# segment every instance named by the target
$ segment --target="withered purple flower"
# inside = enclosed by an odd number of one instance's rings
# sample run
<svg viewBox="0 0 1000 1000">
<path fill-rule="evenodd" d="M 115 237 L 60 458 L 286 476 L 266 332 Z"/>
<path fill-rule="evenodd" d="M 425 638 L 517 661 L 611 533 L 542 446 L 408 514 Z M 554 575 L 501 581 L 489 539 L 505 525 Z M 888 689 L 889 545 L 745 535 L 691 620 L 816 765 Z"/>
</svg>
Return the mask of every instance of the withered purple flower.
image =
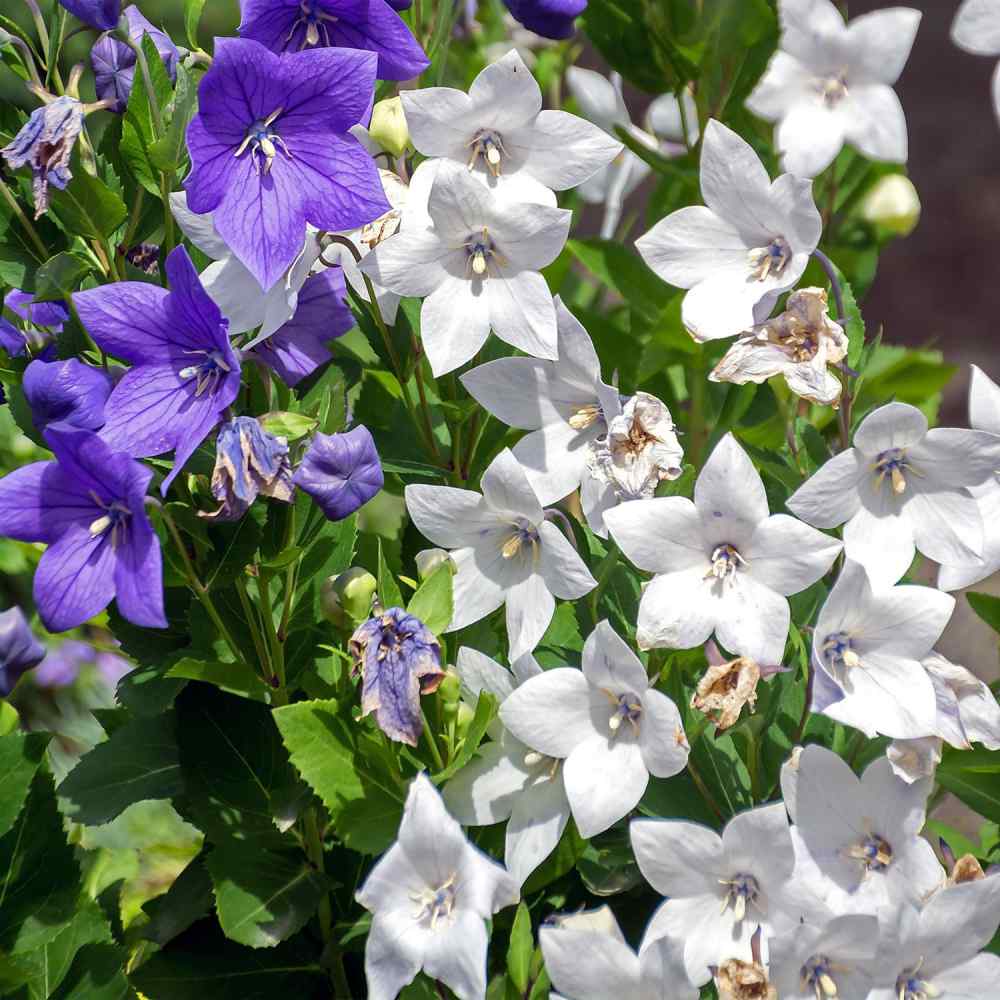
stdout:
<svg viewBox="0 0 1000 1000">
<path fill-rule="evenodd" d="M 242 517 L 259 494 L 287 502 L 293 497 L 292 472 L 288 459 L 288 447 L 286 439 L 267 433 L 256 418 L 243 416 L 236 418 L 220 427 L 217 440 L 216 463 L 212 479 L 212 493 L 222 505 L 215 514 L 201 514 L 211 520 L 232 521 Z"/>
<path fill-rule="evenodd" d="M 363 717 L 374 711 L 379 728 L 391 739 L 414 746 L 418 744 L 423 726 L 419 696 L 435 691 L 444 676 L 440 661 L 440 647 L 436 638 L 420 619 L 399 608 L 391 608 L 366 621 L 355 631 L 350 641 L 351 652 L 363 678 L 361 707 Z"/>
</svg>

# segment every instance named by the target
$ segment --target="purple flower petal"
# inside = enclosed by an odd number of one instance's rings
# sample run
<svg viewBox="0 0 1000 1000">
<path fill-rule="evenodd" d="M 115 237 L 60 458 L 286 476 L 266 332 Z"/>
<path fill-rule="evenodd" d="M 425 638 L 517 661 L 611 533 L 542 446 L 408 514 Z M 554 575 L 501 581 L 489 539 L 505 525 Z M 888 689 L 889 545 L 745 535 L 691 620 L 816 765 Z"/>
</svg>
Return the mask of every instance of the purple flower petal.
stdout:
<svg viewBox="0 0 1000 1000">
<path fill-rule="evenodd" d="M 147 518 L 134 510 L 126 540 L 118 547 L 116 564 L 114 568 L 114 584 L 118 610 L 127 620 L 144 627 L 167 627 L 167 621 L 164 613 L 162 581 L 162 558 L 159 542 Z"/>
<path fill-rule="evenodd" d="M 177 66 L 180 58 L 178 49 L 168 34 L 164 31 L 154 26 L 141 12 L 137 6 L 133 4 L 126 8 L 123 13 L 128 23 L 128 33 L 131 39 L 140 43 L 143 36 L 148 35 L 152 40 L 172 81 L 176 80 Z"/>
<path fill-rule="evenodd" d="M 37 666 L 46 655 L 46 650 L 33 635 L 21 608 L 13 607 L 0 614 L 0 696 L 5 697 L 9 695 L 22 675 Z"/>
<path fill-rule="evenodd" d="M 253 352 L 262 362 L 272 368 L 286 384 L 293 387 L 331 358 L 330 352 L 325 345 L 330 340 L 341 336 L 354 326 L 354 317 L 346 303 L 346 289 L 343 271 L 338 267 L 327 269 L 307 279 L 300 292 L 295 315 L 271 337 L 257 345 Z"/>
<path fill-rule="evenodd" d="M 62 421 L 87 429 L 97 429 L 104 424 L 104 405 L 111 390 L 111 380 L 104 371 L 85 364 L 76 359 L 49 362 L 33 360 L 26 368 L 23 378 L 23 389 L 31 410 L 34 424 L 40 432 L 51 423 Z"/>
<path fill-rule="evenodd" d="M 571 37 L 575 31 L 574 20 L 587 8 L 587 0 L 504 0 L 513 17 L 525 27 L 538 34 L 551 39 L 563 39 Z"/>
<path fill-rule="evenodd" d="M 81 485 L 54 462 L 38 462 L 17 469 L 0 479 L 0 535 L 23 541 L 50 542 L 71 524 L 92 520 L 97 515 L 88 494 L 89 482 Z"/>
<path fill-rule="evenodd" d="M 120 8 L 119 0 L 59 0 L 63 7 L 84 23 L 99 30 L 105 31 L 114 29 L 118 25 Z"/>
<path fill-rule="evenodd" d="M 168 360 L 173 354 L 172 341 L 173 331 L 170 327 L 165 305 L 169 294 L 167 290 L 145 282 L 135 281 L 114 283 L 73 294 L 73 301 L 82 322 L 98 346 L 121 360 L 136 364 Z"/>
<path fill-rule="evenodd" d="M 351 431 L 332 435 L 316 433 L 293 479 L 294 484 L 311 495 L 328 519 L 336 521 L 345 518 L 365 504 L 382 489 L 384 478 L 379 458 L 372 436 L 366 427 L 360 425 Z"/>
<path fill-rule="evenodd" d="M 408 80 L 420 74 L 429 64 L 426 54 L 396 11 L 409 7 L 409 0 L 388 3 L 384 0 L 241 0 L 242 18 L 239 31 L 242 37 L 256 40 L 275 52 L 296 52 L 329 46 L 371 51 L 378 55 L 378 78 L 386 80 Z"/>
<path fill-rule="evenodd" d="M 119 40 L 108 35 L 104 35 L 96 41 L 91 50 L 90 57 L 95 80 L 95 89 L 98 99 L 115 102 L 108 110 L 120 114 L 124 112 L 132 89 L 136 62 L 136 56 L 132 49 Z"/>
<path fill-rule="evenodd" d="M 33 295 L 14 288 L 4 297 L 4 306 L 33 326 L 46 328 L 55 333 L 61 332 L 65 323 L 69 321 L 70 315 L 67 305 L 61 301 L 35 303 Z"/>
<path fill-rule="evenodd" d="M 113 546 L 105 536 L 95 536 L 85 525 L 73 525 L 45 550 L 37 568 L 34 581 L 34 596 L 42 621 L 50 632 L 61 632 L 81 625 L 104 609 L 115 595 L 114 577 L 115 553 Z"/>
</svg>

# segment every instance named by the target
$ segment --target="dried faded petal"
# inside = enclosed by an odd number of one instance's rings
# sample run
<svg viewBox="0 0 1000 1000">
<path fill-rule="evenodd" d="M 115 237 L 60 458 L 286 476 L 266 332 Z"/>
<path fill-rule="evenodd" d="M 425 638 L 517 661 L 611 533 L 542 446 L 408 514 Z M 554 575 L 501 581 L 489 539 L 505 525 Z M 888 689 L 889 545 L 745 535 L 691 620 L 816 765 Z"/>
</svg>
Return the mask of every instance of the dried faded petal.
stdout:
<svg viewBox="0 0 1000 1000">
<path fill-rule="evenodd" d="M 751 712 L 755 709 L 756 689 L 761 677 L 760 669 L 756 662 L 744 656 L 724 663 L 710 666 L 699 682 L 691 701 L 691 707 L 708 715 L 721 731 L 732 726 L 738 721 L 744 705 L 748 705 Z"/>
<path fill-rule="evenodd" d="M 720 1000 L 778 1000 L 778 991 L 769 983 L 766 971 L 760 964 L 733 959 L 725 962 L 719 967 L 716 977 L 716 983 Z"/>
<path fill-rule="evenodd" d="M 948 880 L 951 885 L 981 880 L 987 877 L 978 859 L 971 854 L 967 854 L 956 860 Z"/>
</svg>

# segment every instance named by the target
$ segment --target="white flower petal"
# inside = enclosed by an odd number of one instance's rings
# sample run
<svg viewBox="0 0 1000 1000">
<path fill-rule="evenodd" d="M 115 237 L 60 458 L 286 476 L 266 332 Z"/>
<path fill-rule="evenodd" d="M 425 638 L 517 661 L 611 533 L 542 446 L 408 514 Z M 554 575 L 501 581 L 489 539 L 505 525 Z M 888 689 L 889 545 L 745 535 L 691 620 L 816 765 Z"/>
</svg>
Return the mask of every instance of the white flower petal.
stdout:
<svg viewBox="0 0 1000 1000">
<path fill-rule="evenodd" d="M 957 428 L 935 428 L 928 431 L 926 436 L 908 450 L 908 456 L 926 480 L 925 489 L 940 488 L 950 489 L 975 486 L 992 481 L 1000 467 L 1000 436 L 987 430 L 969 430 Z"/>
<path fill-rule="evenodd" d="M 539 934 L 545 965 L 554 988 L 573 1000 L 607 1000 L 611 997 L 637 997 L 640 977 L 639 958 L 625 943 L 603 932 L 543 926 Z"/>
<path fill-rule="evenodd" d="M 916 487 L 903 510 L 912 525 L 917 549 L 930 559 L 943 564 L 962 564 L 983 555 L 984 525 L 980 509 L 974 498 L 963 490 L 948 490 L 925 494 L 916 483 Z"/>
<path fill-rule="evenodd" d="M 406 123 L 414 147 L 425 156 L 454 158 L 468 154 L 468 143 L 475 131 L 476 110 L 469 96 L 458 90 L 441 87 L 430 87 L 421 89 L 405 90 L 400 91 Z"/>
<path fill-rule="evenodd" d="M 956 45 L 974 54 L 985 55 L 1000 55 L 1000 4 L 995 0 L 964 0 L 957 13 L 952 26 L 951 36 Z"/>
<path fill-rule="evenodd" d="M 716 600 L 716 637 L 726 649 L 736 654 L 749 657 L 760 664 L 781 664 L 791 618 L 787 599 L 757 581 L 754 576 L 744 573 L 730 584 L 722 581 L 715 582 Z"/>
<path fill-rule="evenodd" d="M 677 572 L 656 576 L 644 589 L 640 603 L 636 633 L 639 646 L 644 649 L 661 647 L 687 649 L 703 644 L 717 627 L 720 605 L 699 566 Z M 607 512 L 606 519 L 615 512 Z"/>
<path fill-rule="evenodd" d="M 505 843 L 505 862 L 512 876 L 522 885 L 557 846 L 570 816 L 570 810 L 564 787 L 562 774 L 560 769 L 553 777 L 539 779 L 525 789 L 515 802 L 506 832 Z"/>
<path fill-rule="evenodd" d="M 474 80 L 469 89 L 469 95 L 477 109 L 487 114 L 488 118 L 484 124 L 503 130 L 516 127 L 534 118 L 542 109 L 542 96 L 538 84 L 516 49 L 511 49 L 501 58 L 483 69 Z"/>
<path fill-rule="evenodd" d="M 480 748 L 479 754 L 448 781 L 442 794 L 449 812 L 463 825 L 489 825 L 507 820 L 531 776 L 524 763 L 524 757 L 528 750 L 524 745 L 512 740 L 514 746 L 509 748 L 499 742 L 491 742 Z M 516 754 L 520 748 L 520 760 Z"/>
<path fill-rule="evenodd" d="M 590 719 L 591 692 L 582 671 L 568 667 L 548 670 L 526 681 L 500 706 L 500 717 L 505 727 L 527 745 L 545 755 L 560 758 L 568 757 L 574 748 L 594 735 L 596 731 Z"/>
<path fill-rule="evenodd" d="M 680 714 L 674 702 L 663 693 L 654 689 L 648 689 L 642 695 L 643 716 L 640 728 L 639 742 L 644 762 L 650 773 L 656 777 L 665 778 L 679 773 L 686 767 L 689 754 L 689 749 L 684 732 Z"/>
<path fill-rule="evenodd" d="M 846 29 L 845 40 L 849 53 L 851 74 L 892 86 L 898 79 L 909 57 L 922 16 L 921 12 L 911 8 L 896 7 L 867 13 L 853 19 Z"/>
<path fill-rule="evenodd" d="M 616 695 L 627 693 L 642 695 L 650 684 L 644 667 L 630 647 L 615 631 L 607 621 L 603 620 L 598 623 L 584 644 L 583 653 L 583 672 L 589 684 L 594 688 L 604 690 Z"/>
<path fill-rule="evenodd" d="M 775 144 L 782 156 L 782 168 L 795 176 L 809 178 L 817 176 L 833 162 L 843 145 L 848 119 L 841 108 L 831 109 L 819 101 L 807 98 L 794 103 L 779 121 L 775 133 Z"/>
<path fill-rule="evenodd" d="M 561 419 L 559 412 L 553 405 L 546 391 L 549 381 L 545 362 L 536 358 L 500 358 L 479 366 L 460 376 L 462 384 L 478 403 L 508 426 L 528 430 L 535 430 L 550 422 Z"/>
<path fill-rule="evenodd" d="M 500 703 L 513 692 L 517 683 L 513 674 L 488 656 L 470 647 L 461 647 L 458 652 L 456 663 L 456 669 L 461 681 L 462 695 L 475 704 L 481 692 L 485 691 L 495 696 Z"/>
<path fill-rule="evenodd" d="M 727 542 L 739 548 L 749 543 L 758 524 L 768 518 L 769 512 L 763 483 L 750 458 L 731 434 L 726 434 L 715 447 L 699 474 L 694 487 L 694 501 L 700 516 L 704 539 L 711 546 Z"/>
<path fill-rule="evenodd" d="M 613 132 L 616 125 L 628 126 L 631 122 L 620 90 L 614 87 L 610 81 L 599 73 L 571 65 L 566 72 L 566 82 L 583 115 L 609 133 Z"/>
<path fill-rule="evenodd" d="M 748 571 L 755 580 L 774 591 L 785 596 L 796 594 L 810 586 L 828 571 L 842 549 L 841 542 L 787 515 L 777 514 L 759 522 L 748 545 L 741 552 L 750 565 Z"/>
<path fill-rule="evenodd" d="M 210 213 L 200 214 L 192 212 L 187 205 L 187 195 L 185 191 L 172 192 L 169 197 L 171 212 L 185 236 L 200 250 L 207 256 L 217 261 L 231 256 L 231 251 L 216 229 Z"/>
<path fill-rule="evenodd" d="M 578 487 L 586 473 L 590 451 L 589 444 L 605 430 L 603 422 L 597 421 L 588 428 L 578 430 L 558 416 L 544 428 L 525 435 L 514 447 L 512 452 L 524 468 L 533 488 L 543 503 L 551 503 L 566 497 Z"/>
<path fill-rule="evenodd" d="M 544 521 L 538 527 L 541 540 L 541 548 L 538 570 L 551 594 L 561 600 L 577 600 L 598 585 L 579 554 L 560 529 L 552 522 Z"/>
<path fill-rule="evenodd" d="M 511 271 L 501 266 L 496 274 L 490 276 L 483 284 L 487 294 L 490 324 L 494 332 L 501 340 L 535 357 L 554 360 L 558 357 L 556 316 L 551 293 L 545 280 L 537 271 Z"/>
<path fill-rule="evenodd" d="M 788 113 L 793 105 L 801 99 L 802 93 L 815 83 L 815 74 L 805 65 L 792 55 L 779 49 L 772 57 L 765 72 L 746 101 L 747 108 L 757 115 L 769 121 L 776 121 Z"/>
<path fill-rule="evenodd" d="M 501 606 L 506 598 L 508 578 L 513 573 L 508 560 L 503 559 L 499 544 L 460 548 L 450 553 L 457 568 L 452 580 L 453 586 L 454 614 L 446 632 L 455 631 L 482 619 Z"/>
<path fill-rule="evenodd" d="M 829 460 L 789 498 L 785 505 L 793 514 L 817 528 L 834 528 L 851 518 L 860 508 L 858 485 L 863 477 L 869 474 L 867 467 L 855 449 L 847 449 Z"/>
<path fill-rule="evenodd" d="M 515 659 L 534 650 L 550 624 L 555 608 L 555 602 L 541 575 L 534 572 L 508 589 L 506 599 L 506 620 L 510 658 Z"/>
<path fill-rule="evenodd" d="M 977 366 L 972 365 L 969 398 L 969 414 L 971 426 L 979 430 L 988 431 L 995 434 L 1000 434 L 1000 387 L 994 382 Z"/>
<path fill-rule="evenodd" d="M 850 116 L 847 121 L 846 136 L 864 155 L 876 160 L 905 164 L 908 154 L 908 141 L 905 115 L 899 99 L 891 87 L 884 84 L 875 83 L 854 87 L 850 94 Z"/>
<path fill-rule="evenodd" d="M 575 748 L 564 763 L 563 774 L 567 795 L 575 822 L 581 837 L 588 839 L 604 831 L 628 813 L 638 804 L 648 784 L 648 772 L 642 758 L 640 747 L 631 734 L 620 731 L 616 738 L 611 738 L 610 730 L 605 734 L 596 734 Z"/>
<path fill-rule="evenodd" d="M 844 19 L 831 0 L 780 0 L 779 9 L 781 28 L 781 47 L 807 65 L 822 64 L 826 59 L 832 43 L 840 40 L 845 33 Z"/>
<path fill-rule="evenodd" d="M 428 296 L 448 280 L 455 269 L 464 265 L 464 252 L 458 252 L 432 231 L 406 230 L 397 233 L 380 244 L 359 263 L 358 268 L 376 284 L 405 296 Z"/>
<path fill-rule="evenodd" d="M 854 446 L 866 456 L 873 458 L 882 452 L 895 448 L 909 448 L 923 440 L 928 430 L 927 420 L 923 413 L 915 407 L 904 403 L 892 402 L 875 410 L 866 416 L 854 433 Z"/>
<path fill-rule="evenodd" d="M 915 556 L 915 545 L 912 521 L 900 513 L 898 505 L 888 489 L 875 493 L 865 481 L 862 496 L 865 502 L 845 525 L 843 535 L 846 556 L 864 566 L 875 587 L 888 587 L 895 583 L 906 573 Z"/>
<path fill-rule="evenodd" d="M 633 820 L 629 829 L 631 842 L 636 861 L 645 879 L 661 895 L 669 897 L 698 897 L 714 891 L 718 885 L 717 878 L 726 876 L 722 838 L 708 827 L 686 821 L 667 819 Z"/>
<path fill-rule="evenodd" d="M 413 484 L 405 487 L 404 496 L 409 515 L 423 535 L 434 544 L 447 548 L 458 548 L 477 544 L 482 540 L 484 532 L 495 532 L 500 527 L 496 513 L 490 510 L 481 495 L 472 491 L 450 487 Z"/>
<path fill-rule="evenodd" d="M 703 574 L 709 567 L 709 554 L 701 537 L 701 519 L 694 504 L 685 497 L 662 497 L 625 502 L 605 512 L 604 520 L 615 541 L 630 561 L 639 568 L 648 572 L 665 573 L 699 567 Z"/>
<path fill-rule="evenodd" d="M 484 471 L 481 481 L 481 486 L 484 498 L 491 509 L 501 516 L 520 517 L 525 519 L 532 525 L 537 525 L 543 519 L 543 512 L 536 495 L 530 485 L 523 469 L 509 449 L 503 449 Z"/>
<path fill-rule="evenodd" d="M 455 277 L 449 275 L 437 289 L 424 300 L 421 312 L 421 339 L 433 373 L 437 377 L 454 370 L 473 358 L 487 340 L 490 327 L 490 303 L 484 282 Z M 400 234 L 386 242 L 385 246 L 404 234 Z"/>
<path fill-rule="evenodd" d="M 423 964 L 424 952 L 424 936 L 413 920 L 411 903 L 411 910 L 398 910 L 379 913 L 373 918 L 365 945 L 365 970 L 369 999 L 374 1000 L 395 1000 L 405 986 L 412 982 Z"/>
<path fill-rule="evenodd" d="M 445 984 L 462 1000 L 481 1000 L 485 996 L 486 980 L 486 959 L 488 940 L 485 926 L 481 917 L 470 911 L 456 908 L 446 931 L 439 933 L 427 932 L 423 968 L 428 976 Z"/>
<path fill-rule="evenodd" d="M 458 822 L 448 814 L 441 795 L 422 771 L 411 782 L 398 833 L 397 842 L 407 860 L 425 881 L 427 885 L 438 886 L 444 884 L 454 874 L 461 863 L 468 846 Z"/>
<path fill-rule="evenodd" d="M 933 985 L 940 990 L 943 997 L 959 1000 L 971 1000 L 988 996 L 991 990 L 995 990 L 1000 977 L 1000 956 L 984 952 L 964 962 L 953 966 L 934 976 Z"/>
</svg>

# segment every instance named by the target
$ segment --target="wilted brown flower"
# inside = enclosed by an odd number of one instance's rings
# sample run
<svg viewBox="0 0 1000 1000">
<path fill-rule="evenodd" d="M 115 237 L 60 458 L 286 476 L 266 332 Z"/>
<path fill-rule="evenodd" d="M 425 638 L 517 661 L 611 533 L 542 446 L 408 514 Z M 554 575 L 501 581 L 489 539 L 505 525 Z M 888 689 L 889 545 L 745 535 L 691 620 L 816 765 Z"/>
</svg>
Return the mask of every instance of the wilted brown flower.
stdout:
<svg viewBox="0 0 1000 1000">
<path fill-rule="evenodd" d="M 721 731 L 733 726 L 739 719 L 743 707 L 746 703 L 753 712 L 756 700 L 756 690 L 761 674 L 758 664 L 748 657 L 740 657 L 730 661 L 710 666 L 698 684 L 691 701 L 691 707 L 709 716 Z"/>
<path fill-rule="evenodd" d="M 778 993 L 775 987 L 770 984 L 764 968 L 758 963 L 732 959 L 723 963 L 719 968 L 716 975 L 716 982 L 719 1000 L 778 1000 Z"/>
</svg>

